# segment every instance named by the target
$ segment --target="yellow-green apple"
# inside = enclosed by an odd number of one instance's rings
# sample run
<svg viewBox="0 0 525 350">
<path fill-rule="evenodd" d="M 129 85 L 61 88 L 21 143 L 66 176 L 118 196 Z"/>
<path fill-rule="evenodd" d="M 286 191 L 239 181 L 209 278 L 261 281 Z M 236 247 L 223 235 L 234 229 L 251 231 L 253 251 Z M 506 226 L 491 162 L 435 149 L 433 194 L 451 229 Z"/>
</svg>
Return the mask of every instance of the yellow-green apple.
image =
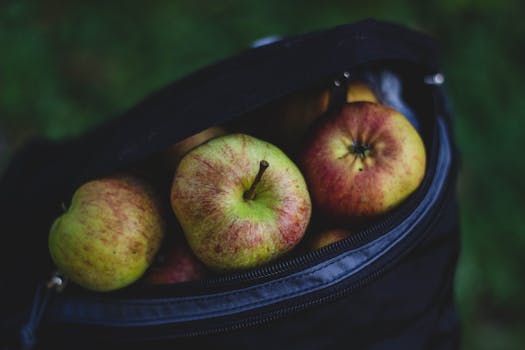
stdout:
<svg viewBox="0 0 525 350">
<path fill-rule="evenodd" d="M 196 148 L 185 156 L 181 161 L 174 176 L 171 193 L 171 204 L 190 246 L 198 258 L 213 270 L 223 271 L 252 268 L 268 262 L 288 252 L 300 242 L 308 225 L 311 213 L 311 201 L 303 176 L 293 161 L 274 145 L 249 135 L 237 133 L 216 138 Z"/>
<path fill-rule="evenodd" d="M 369 85 L 361 81 L 352 81 L 348 84 L 347 93 L 347 103 L 356 102 L 373 102 L 377 103 L 379 102 L 376 95 L 372 90 Z"/>
<path fill-rule="evenodd" d="M 116 175 L 90 181 L 79 187 L 74 194 L 69 209 L 54 221 L 50 230 L 48 243 L 51 257 L 61 273 L 74 282 L 81 286 L 94 291 L 109 291 L 125 287 L 140 278 L 153 261 L 163 239 L 165 227 L 162 213 L 156 197 L 148 184 L 137 178 L 126 175 Z"/>
<path fill-rule="evenodd" d="M 344 239 L 352 235 L 352 232 L 345 229 L 335 228 L 333 229 L 327 229 L 323 231 L 314 233 L 308 240 L 308 250 L 315 250 L 339 241 Z"/>
<path fill-rule="evenodd" d="M 346 104 L 339 110 L 322 121 L 314 128 L 304 147 L 301 157 L 300 163 L 311 194 L 313 203 L 326 215 L 342 222 L 347 222 L 374 217 L 384 213 L 397 206 L 419 187 L 424 175 L 426 163 L 425 146 L 420 136 L 407 119 L 397 111 L 384 105 L 368 102 L 356 102 Z"/>
<path fill-rule="evenodd" d="M 157 285 L 162 284 L 172 284 L 176 283 L 203 279 L 208 276 L 209 272 L 205 266 L 194 254 L 185 240 L 179 240 L 170 244 L 162 257 L 162 261 L 158 265 L 154 264 L 150 268 L 145 274 L 144 281 L 147 284 Z"/>
</svg>

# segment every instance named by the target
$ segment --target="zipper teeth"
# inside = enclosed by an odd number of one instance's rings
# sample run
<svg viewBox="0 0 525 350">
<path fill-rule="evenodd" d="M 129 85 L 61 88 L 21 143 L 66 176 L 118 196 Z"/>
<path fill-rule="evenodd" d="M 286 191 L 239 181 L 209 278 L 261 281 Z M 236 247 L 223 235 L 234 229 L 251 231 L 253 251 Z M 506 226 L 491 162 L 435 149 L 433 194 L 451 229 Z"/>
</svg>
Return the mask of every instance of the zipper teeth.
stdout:
<svg viewBox="0 0 525 350">
<path fill-rule="evenodd" d="M 311 306 L 331 301 L 343 296 L 372 282 L 377 278 L 380 277 L 384 270 L 380 269 L 358 281 L 350 287 L 338 291 L 332 294 L 326 296 L 290 306 L 286 308 L 276 310 L 268 314 L 260 316 L 253 316 L 253 317 L 238 323 L 210 329 L 198 330 L 181 334 L 179 337 L 195 337 L 228 332 L 245 328 L 256 326 L 282 318 L 291 313 L 298 312 Z"/>
<path fill-rule="evenodd" d="M 252 271 L 245 272 L 242 274 L 237 274 L 221 276 L 216 278 L 199 282 L 203 285 L 209 286 L 231 282 L 248 282 L 262 278 L 267 278 L 287 272 L 299 267 L 303 268 L 307 265 L 340 251 L 347 250 L 356 247 L 361 243 L 366 241 L 372 234 L 382 232 L 393 226 L 397 220 L 402 218 L 412 210 L 412 206 L 408 206 L 402 211 L 386 217 L 380 222 L 373 224 L 365 229 L 345 239 L 316 250 L 309 252 L 304 255 L 287 260 Z"/>
</svg>

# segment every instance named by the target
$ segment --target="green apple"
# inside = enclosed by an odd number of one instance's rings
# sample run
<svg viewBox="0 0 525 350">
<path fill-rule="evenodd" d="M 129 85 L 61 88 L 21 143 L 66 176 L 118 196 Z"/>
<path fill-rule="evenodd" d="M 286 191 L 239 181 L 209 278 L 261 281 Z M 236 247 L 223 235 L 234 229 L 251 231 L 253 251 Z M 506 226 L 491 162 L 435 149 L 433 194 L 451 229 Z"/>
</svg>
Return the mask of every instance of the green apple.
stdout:
<svg viewBox="0 0 525 350">
<path fill-rule="evenodd" d="M 327 118 L 314 128 L 302 152 L 300 163 L 312 196 L 313 203 L 326 215 L 341 222 L 351 222 L 357 220 L 368 219 L 387 212 L 401 203 L 418 188 L 424 176 L 426 163 L 425 146 L 419 134 L 405 117 L 397 111 L 384 105 L 368 102 L 347 103 L 343 108 Z"/>
<path fill-rule="evenodd" d="M 190 246 L 198 258 L 213 270 L 224 271 L 252 268 L 266 263 L 288 252 L 300 242 L 308 225 L 311 213 L 311 201 L 303 176 L 295 164 L 276 146 L 252 136 L 237 133 L 216 138 L 194 149 L 181 160 L 174 177 L 171 194 L 171 202 L 173 210 L 181 225 Z"/>
<path fill-rule="evenodd" d="M 52 260 L 62 274 L 82 287 L 95 291 L 111 291 L 127 286 L 140 278 L 152 262 L 164 236 L 164 223 L 160 207 L 155 196 L 147 183 L 135 177 L 120 175 L 88 181 L 75 191 L 69 209 L 54 221 L 50 230 L 48 243 Z"/>
</svg>

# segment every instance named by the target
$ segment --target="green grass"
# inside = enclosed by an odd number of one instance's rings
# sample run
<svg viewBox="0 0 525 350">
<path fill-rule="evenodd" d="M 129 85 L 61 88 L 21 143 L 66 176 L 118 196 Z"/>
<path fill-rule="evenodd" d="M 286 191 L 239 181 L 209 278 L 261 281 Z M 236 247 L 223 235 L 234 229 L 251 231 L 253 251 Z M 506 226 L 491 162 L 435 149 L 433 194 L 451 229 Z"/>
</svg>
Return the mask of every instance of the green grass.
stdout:
<svg viewBox="0 0 525 350">
<path fill-rule="evenodd" d="M 521 96 L 525 90 L 525 50 L 525 22 L 520 18 L 525 11 L 523 1 L 479 0 L 412 1 L 405 0 L 335 1 L 330 3 L 309 1 L 173 1 L 138 2 L 133 1 L 89 2 L 54 0 L 45 2 L 8 0 L 0 4 L 0 40 L 2 48 L 0 68 L 0 170 L 5 167 L 11 154 L 30 137 L 66 138 L 74 136 L 117 115 L 164 85 L 196 69 L 237 52 L 259 37 L 275 34 L 296 34 L 368 18 L 394 21 L 431 34 L 442 43 L 443 65 L 456 116 L 457 138 L 463 156 L 459 188 L 461 207 L 463 248 L 457 275 L 457 297 L 464 326 L 464 349 L 520 349 L 525 347 L 525 285 L 525 220 L 523 214 L 525 207 L 525 167 L 521 153 L 525 148 L 525 99 Z"/>
</svg>

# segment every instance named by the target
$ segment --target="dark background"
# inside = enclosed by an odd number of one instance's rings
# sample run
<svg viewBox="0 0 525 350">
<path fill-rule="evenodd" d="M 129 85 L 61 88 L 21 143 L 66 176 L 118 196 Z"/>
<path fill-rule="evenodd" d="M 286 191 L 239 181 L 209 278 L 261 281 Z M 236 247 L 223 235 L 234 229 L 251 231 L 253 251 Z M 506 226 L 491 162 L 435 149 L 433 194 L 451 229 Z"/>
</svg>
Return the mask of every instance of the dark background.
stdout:
<svg viewBox="0 0 525 350">
<path fill-rule="evenodd" d="M 462 165 L 458 190 L 461 204 L 462 230 L 462 251 L 457 276 L 457 298 L 464 327 L 463 349 L 524 349 L 525 345 L 525 191 L 523 152 L 525 148 L 525 64 L 525 2 L 517 0 L 459 0 L 425 1 L 392 0 L 342 1 L 204 1 L 200 0 L 140 2 L 133 1 L 89 2 L 51 0 L 47 1 L 2 1 L 0 7 L 0 172 L 4 169 L 13 153 L 31 137 L 39 136 L 57 139 L 72 137 L 119 114 L 164 85 L 201 67 L 246 48 L 256 39 L 270 35 L 293 35 L 369 18 L 392 21 L 433 35 L 442 45 L 444 71 L 456 116 L 457 138 L 462 154 Z"/>
</svg>

